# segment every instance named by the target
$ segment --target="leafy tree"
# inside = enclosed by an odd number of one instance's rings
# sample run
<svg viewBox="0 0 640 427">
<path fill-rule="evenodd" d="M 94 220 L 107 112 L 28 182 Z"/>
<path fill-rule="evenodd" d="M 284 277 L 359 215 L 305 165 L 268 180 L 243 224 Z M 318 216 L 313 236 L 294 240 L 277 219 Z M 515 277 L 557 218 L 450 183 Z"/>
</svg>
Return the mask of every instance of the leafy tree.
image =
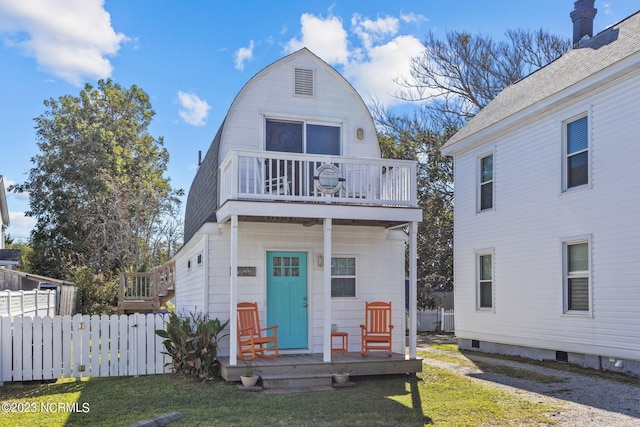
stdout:
<svg viewBox="0 0 640 427">
<path fill-rule="evenodd" d="M 127 89 L 109 80 L 100 80 L 95 87 L 87 83 L 77 97 L 68 95 L 43 101 L 47 110 L 34 120 L 39 152 L 32 160 L 33 166 L 25 183 L 13 187 L 14 191 L 30 193 L 30 209 L 26 214 L 35 217 L 36 224 L 30 239 L 34 251 L 30 262 L 35 272 L 53 277 L 72 278 L 78 267 L 87 266 L 93 274 L 103 274 L 107 283 L 121 271 L 155 263 L 151 246 L 166 218 L 175 214 L 182 190 L 172 189 L 168 178 L 164 177 L 169 156 L 161 137 L 156 139 L 147 131 L 154 113 L 148 95 L 141 89 L 134 85 Z"/>
<path fill-rule="evenodd" d="M 393 114 L 380 105 L 373 106 L 373 114 L 379 129 L 379 137 L 384 157 L 418 160 L 418 203 L 425 213 L 418 230 L 418 268 L 419 290 L 418 301 L 421 308 L 435 305 L 432 290 L 437 289 L 451 289 L 453 281 L 453 161 L 441 155 L 440 148 L 449 138 L 493 99 L 507 86 L 514 83 L 560 56 L 571 47 L 570 41 L 541 31 L 513 30 L 506 32 L 505 41 L 495 42 L 489 37 L 480 35 L 474 36 L 464 32 L 448 32 L 442 41 L 432 33 L 425 39 L 423 55 L 413 58 L 410 77 L 396 81 L 400 87 L 398 98 L 420 102 L 413 115 Z"/>
<path fill-rule="evenodd" d="M 419 280 L 418 303 L 420 308 L 428 308 L 438 304 L 433 295 L 433 290 L 450 290 L 453 283 L 453 170 L 452 159 L 441 154 L 440 147 L 452 134 L 452 130 L 438 129 L 431 123 L 426 122 L 430 116 L 419 111 L 412 116 L 396 116 L 379 109 L 375 113 L 379 129 L 379 138 L 383 157 L 418 161 L 417 176 L 418 205 L 422 208 L 423 218 L 418 227 L 417 253 L 418 251 L 417 275 Z"/>
<path fill-rule="evenodd" d="M 21 265 L 16 268 L 19 272 L 20 271 L 28 273 L 33 273 L 33 269 L 31 268 L 30 261 L 32 254 L 33 250 L 29 243 L 24 243 L 16 242 L 14 238 L 7 237 L 6 241 L 8 249 L 19 249 L 21 252 L 21 258 L 20 263 Z"/>
</svg>

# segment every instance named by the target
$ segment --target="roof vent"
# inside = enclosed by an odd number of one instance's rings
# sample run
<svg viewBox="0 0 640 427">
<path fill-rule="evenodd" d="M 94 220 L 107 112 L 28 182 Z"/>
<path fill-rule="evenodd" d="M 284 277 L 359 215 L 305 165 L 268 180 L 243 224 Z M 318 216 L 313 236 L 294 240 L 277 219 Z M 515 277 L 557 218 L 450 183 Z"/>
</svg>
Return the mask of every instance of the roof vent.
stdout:
<svg viewBox="0 0 640 427">
<path fill-rule="evenodd" d="M 570 14 L 573 24 L 573 46 L 577 47 L 583 38 L 589 38 L 593 36 L 593 23 L 597 10 L 594 6 L 594 0 L 578 0 L 574 2 L 574 9 Z"/>
<path fill-rule="evenodd" d="M 310 69 L 296 68 L 294 70 L 294 91 L 295 95 L 306 96 L 314 97 L 314 70 Z"/>
</svg>

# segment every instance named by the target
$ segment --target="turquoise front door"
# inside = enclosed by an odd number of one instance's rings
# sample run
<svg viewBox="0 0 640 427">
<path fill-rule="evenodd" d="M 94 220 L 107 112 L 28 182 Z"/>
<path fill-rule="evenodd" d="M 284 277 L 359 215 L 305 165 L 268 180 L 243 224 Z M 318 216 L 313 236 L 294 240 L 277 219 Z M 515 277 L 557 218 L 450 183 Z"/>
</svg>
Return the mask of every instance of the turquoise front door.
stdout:
<svg viewBox="0 0 640 427">
<path fill-rule="evenodd" d="M 267 252 L 267 317 L 268 325 L 278 325 L 277 332 L 279 349 L 299 349 L 308 347 L 307 286 L 307 254 L 303 252 Z"/>
</svg>

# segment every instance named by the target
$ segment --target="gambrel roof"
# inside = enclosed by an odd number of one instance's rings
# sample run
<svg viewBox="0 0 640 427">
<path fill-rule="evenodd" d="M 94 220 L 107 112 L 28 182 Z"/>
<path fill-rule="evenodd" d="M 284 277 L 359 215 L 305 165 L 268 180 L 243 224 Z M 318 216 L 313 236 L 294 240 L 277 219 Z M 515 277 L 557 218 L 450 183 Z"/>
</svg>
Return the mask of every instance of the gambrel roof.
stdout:
<svg viewBox="0 0 640 427">
<path fill-rule="evenodd" d="M 269 65 L 260 71 L 247 82 L 237 95 L 227 113 L 225 118 L 199 167 L 188 194 L 185 211 L 184 243 L 188 242 L 199 229 L 207 222 L 217 222 L 216 211 L 218 210 L 219 184 L 218 176 L 220 163 L 224 160 L 221 156 L 225 156 L 221 149 L 224 145 L 225 126 L 230 126 L 233 111 L 236 104 L 252 89 L 252 85 L 272 70 L 292 60 L 304 58 L 311 60 L 318 68 L 327 71 L 339 85 L 351 93 L 353 99 L 368 115 L 371 128 L 374 129 L 373 121 L 364 102 L 358 93 L 340 73 L 306 48 L 303 48 Z M 278 96 L 281 94 L 270 94 L 266 96 Z M 276 98 L 273 103 L 282 101 Z M 303 117 L 304 112 L 300 112 Z"/>
<path fill-rule="evenodd" d="M 576 96 L 589 89 L 593 83 L 588 79 L 596 79 L 600 85 L 640 68 L 640 11 L 601 32 L 592 38 L 582 41 L 579 46 L 569 51 L 551 63 L 516 83 L 506 88 L 474 117 L 441 148 L 445 154 L 451 154 L 461 148 L 459 143 L 465 140 L 465 146 L 495 130 L 494 125 L 501 123 L 505 126 L 509 126 L 523 117 L 519 115 L 526 111 L 532 113 L 538 108 L 543 111 L 552 107 L 555 102 L 561 102 L 567 95 Z"/>
</svg>

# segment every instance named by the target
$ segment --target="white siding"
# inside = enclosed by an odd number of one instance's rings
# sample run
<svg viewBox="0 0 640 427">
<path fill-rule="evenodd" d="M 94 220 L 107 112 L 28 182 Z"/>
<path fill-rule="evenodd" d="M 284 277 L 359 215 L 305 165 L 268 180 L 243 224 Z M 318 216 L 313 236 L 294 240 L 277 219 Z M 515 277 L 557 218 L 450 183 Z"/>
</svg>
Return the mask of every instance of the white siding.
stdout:
<svg viewBox="0 0 640 427">
<path fill-rule="evenodd" d="M 284 60 L 269 66 L 248 83 L 237 96 L 226 118 L 220 153 L 220 162 L 224 159 L 230 151 L 235 149 L 264 150 L 264 117 L 296 120 L 310 120 L 329 123 L 342 126 L 343 156 L 370 158 L 380 158 L 380 153 L 376 133 L 370 114 L 351 86 L 332 69 L 309 54 L 299 52 Z M 293 96 L 293 71 L 295 67 L 315 69 L 315 97 Z M 357 141 L 356 134 L 358 127 L 364 130 L 364 141 Z"/>
<path fill-rule="evenodd" d="M 364 302 L 378 300 L 393 301 L 393 321 L 395 333 L 393 340 L 393 352 L 404 353 L 404 239 L 398 237 L 400 232 L 371 227 L 333 226 L 333 256 L 352 256 L 356 257 L 357 279 L 356 298 L 334 298 L 332 302 L 333 318 L 331 322 L 337 324 L 339 330 L 348 332 L 350 351 L 360 351 L 360 326 L 364 321 Z M 258 303 L 262 322 L 266 323 L 266 277 L 265 268 L 267 251 L 295 251 L 306 252 L 308 257 L 309 341 L 309 352 L 322 353 L 323 335 L 323 269 L 317 265 L 317 256 L 323 252 L 323 235 L 322 224 L 309 227 L 297 225 L 240 222 L 238 230 L 238 265 L 256 267 L 256 277 L 238 277 L 238 301 L 254 301 Z M 224 321 L 229 318 L 229 271 L 230 257 L 228 224 L 220 224 L 220 234 L 209 234 L 209 315 Z M 228 338 L 221 344 L 221 355 L 228 355 Z"/>
<path fill-rule="evenodd" d="M 201 234 L 196 234 L 190 241 L 188 245 L 182 248 L 179 253 L 175 256 L 176 292 L 175 300 L 176 310 L 179 314 L 186 314 L 190 312 L 202 312 L 205 310 L 204 303 L 204 290 L 203 286 L 205 277 L 204 260 L 205 255 L 204 250 L 203 238 Z M 198 266 L 197 260 L 198 254 L 202 254 L 203 264 Z M 191 267 L 188 266 L 190 261 Z"/>
<path fill-rule="evenodd" d="M 456 208 L 455 217 L 455 282 L 456 334 L 462 338 L 596 355 L 640 359 L 640 287 L 637 282 L 640 275 L 640 169 L 637 163 L 640 140 L 640 77 L 637 73 L 632 77 L 603 88 L 597 93 L 574 100 L 563 108 L 554 110 L 483 146 L 455 157 Z M 562 239 L 582 235 L 592 235 L 592 291 L 593 311 L 590 316 L 570 316 L 563 313 Z M 562 121 L 587 110 L 590 118 L 591 188 L 562 193 Z M 494 248 L 494 311 L 489 313 L 476 311 L 475 267 L 474 250 Z M 476 157 L 490 148 L 494 148 L 495 211 L 476 213 Z"/>
</svg>

